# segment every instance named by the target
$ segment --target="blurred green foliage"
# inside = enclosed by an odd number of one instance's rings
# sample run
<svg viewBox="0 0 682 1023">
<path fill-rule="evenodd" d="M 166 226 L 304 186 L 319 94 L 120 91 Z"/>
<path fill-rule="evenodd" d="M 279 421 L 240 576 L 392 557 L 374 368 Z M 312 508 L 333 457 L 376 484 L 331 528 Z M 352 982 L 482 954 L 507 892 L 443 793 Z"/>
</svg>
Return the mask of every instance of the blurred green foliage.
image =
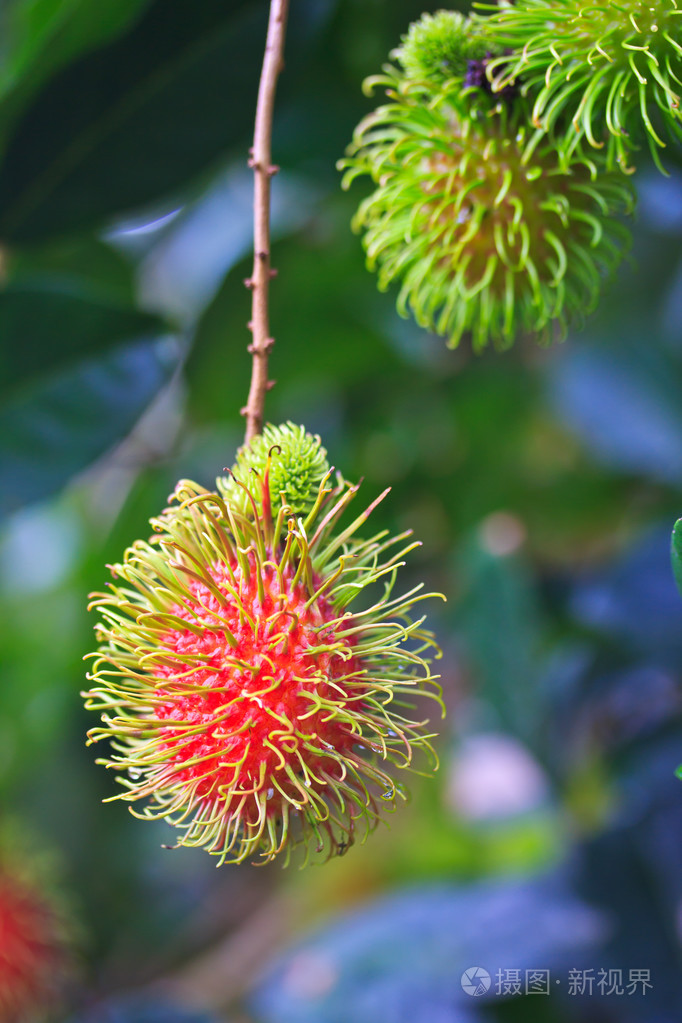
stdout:
<svg viewBox="0 0 682 1023">
<path fill-rule="evenodd" d="M 492 876 L 506 893 L 519 873 L 532 879 L 511 906 L 525 940 L 554 897 L 535 875 L 554 873 L 559 911 L 584 899 L 603 923 L 587 936 L 559 915 L 570 965 L 651 967 L 655 990 L 640 1000 L 489 999 L 485 1018 L 569 1021 L 593 1009 L 595 1019 L 663 1021 L 679 1017 L 682 796 L 673 772 L 682 756 L 680 603 L 669 568 L 669 530 L 682 504 L 682 180 L 679 153 L 668 153 L 669 180 L 643 169 L 634 263 L 623 271 L 583 333 L 547 351 L 527 339 L 505 355 L 454 352 L 395 314 L 392 297 L 378 294 L 348 223 L 362 190 L 341 194 L 335 165 L 368 103 L 359 89 L 362 77 L 377 70 L 424 5 L 406 0 L 295 0 L 275 130 L 274 260 L 271 319 L 276 338 L 267 418 L 306 423 L 347 478 L 362 478 L 367 501 L 389 484 L 393 495 L 376 511 L 376 527 L 413 528 L 422 543 L 409 572 L 450 597 L 447 609 L 432 608 L 431 621 L 444 648 L 443 681 L 450 714 L 438 746 L 443 766 L 437 779 L 418 781 L 410 805 L 361 848 L 325 867 L 284 875 L 275 868 L 216 871 L 203 853 L 160 849 L 173 841 L 169 828 L 134 821 L 120 804 L 102 805 L 115 786 L 84 746 L 83 655 L 93 645 L 86 596 L 159 510 L 179 476 L 209 485 L 232 462 L 244 430 L 239 413 L 248 385 L 249 176 L 246 166 L 267 6 L 264 2 L 5 0 L 0 55 L 0 236 L 4 282 L 0 300 L 0 471 L 4 528 L 0 542 L 0 787 L 3 809 L 24 818 L 66 861 L 68 894 L 83 922 L 84 986 L 74 996 L 74 1015 L 125 1022 L 139 1017 L 120 1003 L 120 993 L 154 983 L 180 1005 L 256 1022 L 303 1019 L 268 965 L 274 952 L 317 923 L 333 944 L 342 911 L 362 902 L 371 921 L 394 909 L 379 894 L 438 883 L 449 912 L 416 916 L 459 935 L 459 891 L 490 945 L 459 943 L 493 969 L 511 967 L 516 930 L 504 946 L 485 912 Z M 482 1018 L 459 986 L 459 962 L 411 972 L 410 940 L 364 969 L 340 959 L 348 993 L 377 991 L 372 1019 L 452 1022 Z M 363 1018 L 326 999 L 324 963 L 311 965 L 315 1022 Z M 541 966 L 567 966 L 549 947 Z"/>
</svg>

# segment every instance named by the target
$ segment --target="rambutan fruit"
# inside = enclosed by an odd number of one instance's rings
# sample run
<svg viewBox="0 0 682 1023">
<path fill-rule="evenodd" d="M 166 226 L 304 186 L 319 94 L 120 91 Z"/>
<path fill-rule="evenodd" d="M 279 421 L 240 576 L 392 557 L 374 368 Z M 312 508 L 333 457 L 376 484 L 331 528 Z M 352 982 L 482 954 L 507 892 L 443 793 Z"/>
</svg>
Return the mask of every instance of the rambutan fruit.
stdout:
<svg viewBox="0 0 682 1023">
<path fill-rule="evenodd" d="M 633 191 L 622 173 L 606 171 L 600 154 L 575 153 L 568 167 L 562 163 L 550 138 L 530 128 L 527 108 L 523 100 L 493 101 L 482 88 L 466 88 L 457 80 L 437 90 L 388 66 L 384 75 L 368 81 L 385 87 L 390 101 L 367 116 L 358 127 L 345 161 L 345 188 L 358 176 L 370 176 L 375 189 L 360 205 L 353 225 L 362 234 L 370 269 L 377 269 L 380 289 L 399 281 L 398 309 L 402 316 L 411 312 L 419 325 L 447 338 L 449 346 L 456 346 L 465 332 L 471 332 L 475 350 L 491 342 L 499 348 L 508 347 L 519 332 L 533 333 L 541 342 L 564 334 L 569 323 L 578 322 L 596 305 L 605 277 L 613 274 L 629 245 L 630 234 L 617 217 L 633 207 Z"/>
<path fill-rule="evenodd" d="M 658 149 L 665 144 L 663 128 L 676 139 L 682 138 L 682 5 L 679 0 L 517 0 L 513 3 L 476 5 L 488 15 L 479 19 L 505 53 L 492 61 L 487 69 L 494 89 L 503 89 L 518 79 L 531 104 L 534 124 L 553 133 L 563 156 L 568 159 L 584 139 L 595 148 L 605 148 L 607 166 L 618 164 L 622 170 L 630 170 L 630 150 L 644 134 L 658 163 Z"/>
<path fill-rule="evenodd" d="M 44 857 L 37 856 L 23 839 L 17 839 L 16 831 L 4 825 L 0 837 L 0 1023 L 34 1023 L 60 1006 L 68 980 L 73 972 L 72 936 L 67 914 L 57 895 Z"/>
<path fill-rule="evenodd" d="M 363 837 L 403 793 L 386 764 L 411 769 L 415 747 L 434 759 L 424 721 L 410 718 L 411 695 L 428 694 L 440 702 L 440 693 L 429 659 L 439 653 L 432 636 L 410 612 L 425 596 L 420 585 L 403 595 L 391 597 L 402 557 L 415 546 L 405 534 L 391 538 L 384 531 L 366 540 L 357 535 L 378 500 L 346 526 L 338 523 L 359 489 L 324 473 L 307 513 L 296 517 L 287 503 L 273 504 L 271 478 L 280 475 L 279 493 L 290 494 L 289 480 L 278 461 L 286 447 L 282 435 L 259 467 L 261 441 L 257 439 L 255 456 L 243 451 L 240 463 L 252 462 L 244 479 L 213 493 L 187 480 L 178 484 L 167 509 L 153 521 L 154 538 L 132 544 L 121 563 L 110 567 L 115 581 L 92 601 L 103 617 L 97 628 L 99 643 L 85 705 L 101 713 L 103 724 L 89 732 L 90 741 L 110 740 L 112 754 L 100 761 L 117 772 L 125 790 L 116 798 L 147 804 L 135 816 L 166 820 L 180 829 L 179 845 L 204 847 L 223 863 L 259 856 L 262 863 L 299 843 L 330 854 L 344 852 L 360 831 Z"/>
</svg>

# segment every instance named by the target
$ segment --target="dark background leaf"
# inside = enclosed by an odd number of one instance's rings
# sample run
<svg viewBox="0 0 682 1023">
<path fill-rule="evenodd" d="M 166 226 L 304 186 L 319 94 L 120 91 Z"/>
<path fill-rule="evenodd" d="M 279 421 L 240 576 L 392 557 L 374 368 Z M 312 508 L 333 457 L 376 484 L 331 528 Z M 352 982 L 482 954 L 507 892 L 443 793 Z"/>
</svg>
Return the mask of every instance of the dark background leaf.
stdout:
<svg viewBox="0 0 682 1023">
<path fill-rule="evenodd" d="M 69 290 L 56 281 L 41 288 L 16 285 L 0 293 L 0 336 L 3 340 L 0 355 L 0 397 L 38 377 L 47 377 L 56 369 L 61 369 L 85 358 L 134 339 L 154 338 L 166 329 L 158 317 L 132 309 L 96 301 L 86 293 L 79 294 L 75 288 Z"/>
<path fill-rule="evenodd" d="M 96 225 L 110 215 L 165 197 L 203 171 L 235 145 L 242 145 L 245 154 L 252 127 L 268 5 L 260 0 L 204 0 L 196 5 L 179 0 L 157 0 L 128 35 L 94 54 L 85 57 L 53 78 L 23 117 L 7 146 L 0 174 L 0 237 L 6 242 L 27 242 Z M 288 54 L 292 68 L 297 68 L 317 29 L 332 7 L 332 0 L 301 0 L 292 7 Z"/>
<path fill-rule="evenodd" d="M 44 80 L 57 69 L 83 52 L 102 44 L 123 31 L 150 0 L 98 0 L 96 5 L 87 0 L 4 0 L 0 14 L 0 26 L 3 36 L 3 59 L 0 64 L 0 137 L 5 135 L 9 124 Z"/>
<path fill-rule="evenodd" d="M 0 415 L 0 475 L 4 482 L 0 513 L 5 515 L 18 509 L 22 504 L 44 498 L 58 491 L 72 476 L 85 468 L 126 436 L 151 400 L 168 380 L 176 363 L 166 344 L 154 340 L 123 346 L 83 362 L 43 383 L 37 383 L 6 404 Z"/>
</svg>

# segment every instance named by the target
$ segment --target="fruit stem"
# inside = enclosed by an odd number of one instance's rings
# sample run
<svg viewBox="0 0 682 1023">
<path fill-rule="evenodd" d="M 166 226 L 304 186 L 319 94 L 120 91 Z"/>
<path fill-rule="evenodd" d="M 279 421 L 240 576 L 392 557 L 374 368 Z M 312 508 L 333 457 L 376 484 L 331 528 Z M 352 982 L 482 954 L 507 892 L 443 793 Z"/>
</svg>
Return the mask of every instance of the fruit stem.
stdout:
<svg viewBox="0 0 682 1023">
<path fill-rule="evenodd" d="M 254 171 L 254 259 L 252 276 L 245 283 L 252 293 L 252 314 L 249 326 L 253 338 L 248 350 L 252 356 L 252 372 L 247 405 L 241 410 L 246 419 L 246 443 L 262 432 L 266 392 L 275 384 L 268 377 L 268 357 L 275 341 L 269 335 L 268 301 L 270 280 L 276 273 L 271 267 L 270 238 L 270 191 L 271 179 L 278 169 L 271 161 L 271 145 L 274 102 L 278 77 L 283 67 L 283 51 L 289 0 L 271 0 L 267 38 L 258 94 L 253 146 L 250 152 L 249 165 Z"/>
</svg>

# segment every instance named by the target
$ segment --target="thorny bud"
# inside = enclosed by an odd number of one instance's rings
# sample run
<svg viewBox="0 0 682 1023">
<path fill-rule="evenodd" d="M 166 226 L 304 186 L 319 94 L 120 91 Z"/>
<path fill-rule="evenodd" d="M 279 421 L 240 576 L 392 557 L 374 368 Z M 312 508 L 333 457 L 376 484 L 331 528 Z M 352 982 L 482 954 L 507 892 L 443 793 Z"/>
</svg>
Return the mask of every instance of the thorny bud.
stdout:
<svg viewBox="0 0 682 1023">
<path fill-rule="evenodd" d="M 307 515 L 316 501 L 321 483 L 329 471 L 326 451 L 319 437 L 310 434 L 302 427 L 290 422 L 279 426 L 267 424 L 262 432 L 238 450 L 235 465 L 230 475 L 217 481 L 220 493 L 235 507 L 247 515 L 253 501 L 260 500 L 265 470 L 269 464 L 269 492 L 273 516 L 277 514 L 282 503 L 287 504 L 294 516 Z M 276 448 L 276 457 L 271 457 L 272 450 Z"/>
<path fill-rule="evenodd" d="M 439 86 L 453 80 L 464 81 L 472 63 L 482 61 L 490 52 L 490 44 L 487 40 L 483 25 L 472 21 L 457 11 L 441 10 L 432 15 L 427 14 L 411 25 L 400 46 L 390 54 L 399 61 L 407 77 Z"/>
</svg>

